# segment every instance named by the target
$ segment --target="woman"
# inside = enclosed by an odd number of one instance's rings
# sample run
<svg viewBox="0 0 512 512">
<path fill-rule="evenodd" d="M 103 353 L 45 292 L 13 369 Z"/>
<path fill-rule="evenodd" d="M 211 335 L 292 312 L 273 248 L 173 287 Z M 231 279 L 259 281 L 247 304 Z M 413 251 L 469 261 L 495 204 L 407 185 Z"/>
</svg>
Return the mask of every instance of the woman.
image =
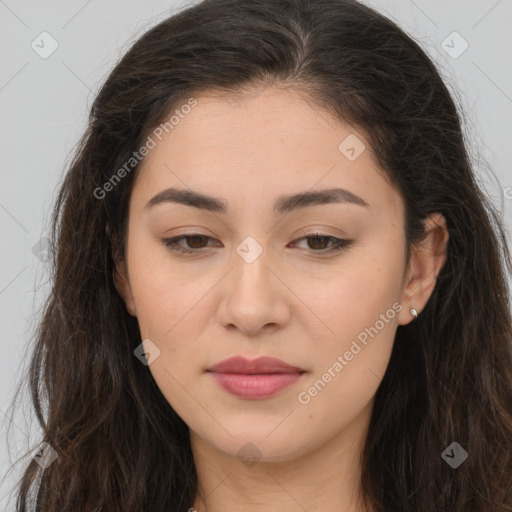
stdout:
<svg viewBox="0 0 512 512">
<path fill-rule="evenodd" d="M 112 71 L 92 106 L 88 130 L 62 184 L 53 216 L 53 288 L 41 322 L 30 371 L 34 406 L 44 430 L 44 443 L 26 469 L 18 492 L 18 511 L 300 511 L 512 511 L 512 325 L 506 276 L 512 267 L 501 220 L 475 183 L 454 102 L 431 61 L 414 41 L 389 20 L 355 0 L 207 0 L 167 19 L 142 36 Z"/>
</svg>

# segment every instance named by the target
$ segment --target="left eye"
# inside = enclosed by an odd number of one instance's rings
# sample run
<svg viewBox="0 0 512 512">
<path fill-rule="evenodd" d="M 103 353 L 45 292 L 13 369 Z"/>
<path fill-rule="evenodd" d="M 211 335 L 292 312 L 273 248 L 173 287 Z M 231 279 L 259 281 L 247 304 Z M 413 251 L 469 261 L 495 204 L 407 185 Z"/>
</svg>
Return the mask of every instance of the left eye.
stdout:
<svg viewBox="0 0 512 512">
<path fill-rule="evenodd" d="M 170 238 L 162 239 L 162 243 L 173 251 L 182 254 L 189 254 L 203 252 L 204 246 L 201 245 L 209 239 L 214 239 L 205 235 L 195 234 L 187 234 Z M 313 245 L 313 252 L 325 254 L 340 251 L 351 245 L 352 241 L 338 238 L 332 236 L 315 233 L 303 237 L 297 240 L 304 240 L 311 239 L 313 242 L 307 245 Z M 181 240 L 187 240 L 188 249 L 178 244 Z M 318 247 L 325 245 L 328 241 L 333 244 L 330 248 Z"/>
</svg>

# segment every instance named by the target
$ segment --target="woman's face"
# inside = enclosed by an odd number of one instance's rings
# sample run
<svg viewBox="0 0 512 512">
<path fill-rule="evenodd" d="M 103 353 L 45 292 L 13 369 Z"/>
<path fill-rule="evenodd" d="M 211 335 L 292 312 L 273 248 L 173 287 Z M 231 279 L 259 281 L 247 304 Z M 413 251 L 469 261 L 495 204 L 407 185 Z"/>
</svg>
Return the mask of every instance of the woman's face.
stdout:
<svg viewBox="0 0 512 512">
<path fill-rule="evenodd" d="M 375 163 L 367 140 L 355 129 L 318 110 L 296 93 L 269 87 L 259 94 L 226 100 L 212 95 L 197 96 L 195 107 L 181 109 L 172 124 L 151 134 L 154 142 L 138 174 L 130 201 L 126 267 L 128 280 L 117 279 L 129 311 L 137 317 L 152 376 L 166 399 L 191 429 L 191 435 L 226 454 L 238 455 L 252 444 L 262 461 L 284 461 L 303 455 L 351 431 L 368 419 L 374 396 L 388 365 L 397 326 L 412 321 L 408 308 L 423 304 L 410 304 L 404 294 L 405 266 L 404 205 L 399 195 L 384 178 Z M 235 355 L 251 360 L 264 356 L 276 358 L 301 370 L 262 376 L 279 368 L 259 368 L 260 375 L 234 375 L 236 368 L 224 374 L 207 371 L 220 362 Z M 185 235 L 194 236 L 166 245 L 164 240 Z M 209 200 L 189 200 L 195 194 L 208 195 Z M 190 254 L 179 254 L 174 248 L 189 250 Z M 336 240 L 344 241 L 337 250 Z"/>
</svg>

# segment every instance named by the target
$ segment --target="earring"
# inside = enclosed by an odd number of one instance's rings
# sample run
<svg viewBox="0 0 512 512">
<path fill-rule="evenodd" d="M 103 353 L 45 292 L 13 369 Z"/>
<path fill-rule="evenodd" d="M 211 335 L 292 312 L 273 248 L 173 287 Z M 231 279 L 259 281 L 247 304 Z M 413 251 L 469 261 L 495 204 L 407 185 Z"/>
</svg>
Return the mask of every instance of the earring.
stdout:
<svg viewBox="0 0 512 512">
<path fill-rule="evenodd" d="M 419 317 L 418 316 L 417 310 L 413 308 L 410 309 L 410 314 L 415 318 Z"/>
</svg>

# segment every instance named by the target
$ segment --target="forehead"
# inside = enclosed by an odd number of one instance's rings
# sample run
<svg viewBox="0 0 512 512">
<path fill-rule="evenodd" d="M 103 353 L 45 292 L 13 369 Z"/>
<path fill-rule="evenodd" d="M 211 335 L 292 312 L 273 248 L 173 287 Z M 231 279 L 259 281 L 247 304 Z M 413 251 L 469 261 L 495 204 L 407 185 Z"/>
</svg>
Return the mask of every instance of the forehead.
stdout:
<svg viewBox="0 0 512 512">
<path fill-rule="evenodd" d="M 268 87 L 264 89 L 236 95 L 210 93 L 194 96 L 196 106 L 181 110 L 179 102 L 167 118 L 174 114 L 173 122 L 151 136 L 156 143 L 144 160 L 138 173 L 134 194 L 144 200 L 169 187 L 187 188 L 233 201 L 244 201 L 250 196 L 261 202 L 299 191 L 340 187 L 364 198 L 367 203 L 384 206 L 397 200 L 397 194 L 390 186 L 375 162 L 369 143 L 361 132 L 329 113 L 320 109 L 297 91 Z"/>
<path fill-rule="evenodd" d="M 197 104 L 179 119 L 175 116 L 175 125 L 162 136 L 170 147 L 190 150 L 196 148 L 203 150 L 201 153 L 188 151 L 187 158 L 201 158 L 207 151 L 209 156 L 227 155 L 231 158 L 236 157 L 246 163 L 272 157 L 274 159 L 280 156 L 293 161 L 298 160 L 302 157 L 313 157 L 317 161 L 323 150 L 330 148 L 324 159 L 332 162 L 332 155 L 337 153 L 340 138 L 355 132 L 352 128 L 316 106 L 302 94 L 291 89 L 268 87 L 263 89 L 232 95 L 224 92 L 216 94 L 212 92 L 195 97 Z M 174 109 L 180 111 L 180 103 Z"/>
</svg>

